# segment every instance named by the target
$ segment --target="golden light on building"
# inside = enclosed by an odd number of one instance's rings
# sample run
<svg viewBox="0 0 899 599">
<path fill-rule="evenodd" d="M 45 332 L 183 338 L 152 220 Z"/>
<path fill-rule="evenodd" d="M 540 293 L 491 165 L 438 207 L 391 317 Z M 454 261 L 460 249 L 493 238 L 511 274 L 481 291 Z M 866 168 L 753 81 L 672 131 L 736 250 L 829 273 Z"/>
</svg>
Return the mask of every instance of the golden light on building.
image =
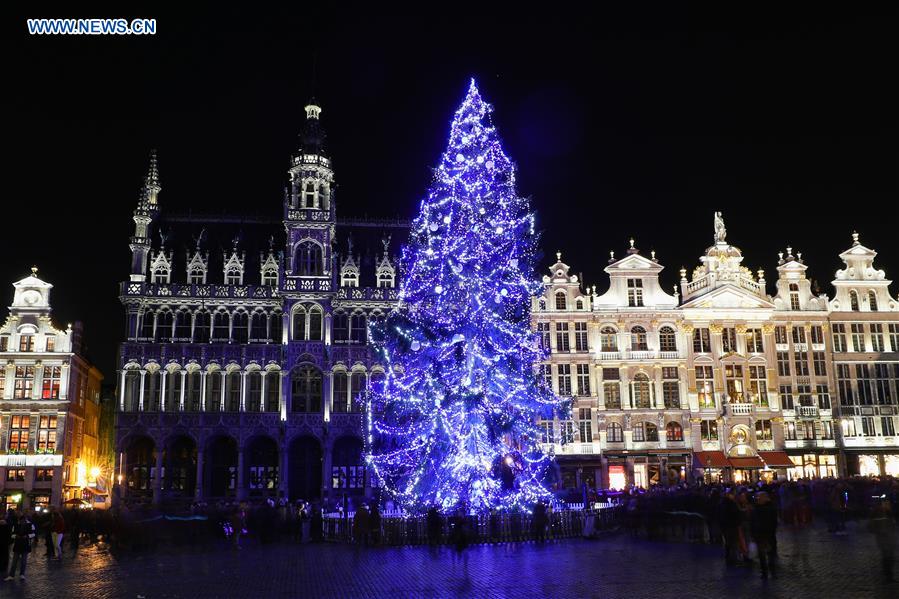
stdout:
<svg viewBox="0 0 899 599">
<path fill-rule="evenodd" d="M 87 487 L 87 469 L 86 464 L 81 460 L 76 461 L 76 486 L 82 488 Z"/>
</svg>

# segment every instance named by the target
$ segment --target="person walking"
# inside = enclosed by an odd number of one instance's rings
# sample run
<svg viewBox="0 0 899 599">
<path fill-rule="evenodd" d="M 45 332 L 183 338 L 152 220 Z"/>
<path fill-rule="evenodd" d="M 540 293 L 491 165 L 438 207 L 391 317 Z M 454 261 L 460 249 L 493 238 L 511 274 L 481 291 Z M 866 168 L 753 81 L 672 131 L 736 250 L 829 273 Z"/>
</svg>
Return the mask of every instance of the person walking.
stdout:
<svg viewBox="0 0 899 599">
<path fill-rule="evenodd" d="M 756 504 L 750 515 L 750 526 L 752 539 L 756 544 L 758 551 L 758 557 L 761 569 L 761 575 L 763 579 L 768 578 L 769 573 L 775 576 L 775 545 L 777 522 L 778 518 L 776 509 L 768 493 L 763 491 L 756 494 Z"/>
<path fill-rule="evenodd" d="M 736 502 L 733 490 L 728 489 L 723 497 L 720 509 L 720 522 L 725 544 L 725 557 L 727 566 L 738 564 L 737 556 L 739 552 L 739 538 L 740 512 Z"/>
<path fill-rule="evenodd" d="M 0 514 L 0 572 L 6 573 L 9 563 L 9 547 L 12 536 L 11 526 L 2 514 Z"/>
<path fill-rule="evenodd" d="M 60 513 L 54 510 L 51 515 L 51 520 L 50 524 L 52 531 L 53 543 L 57 560 L 61 560 L 62 556 L 63 540 L 66 530 L 65 520 Z"/>
<path fill-rule="evenodd" d="M 29 515 L 21 511 L 18 515 L 16 528 L 13 533 L 13 555 L 10 568 L 5 580 L 8 581 L 14 580 L 14 576 L 17 565 L 19 566 L 19 576 L 21 581 L 25 581 L 25 573 L 27 565 L 27 557 L 31 550 L 32 543 L 36 535 L 36 529 Z"/>
<path fill-rule="evenodd" d="M 874 513 L 868 524 L 868 531 L 873 533 L 881 556 L 882 572 L 885 580 L 889 582 L 895 581 L 893 571 L 895 558 L 896 536 L 896 524 L 892 516 L 889 501 L 883 500 L 875 509 Z"/>
<path fill-rule="evenodd" d="M 356 543 L 360 545 L 367 545 L 367 542 L 369 534 L 369 513 L 364 503 L 357 508 L 353 521 L 353 538 Z"/>
</svg>

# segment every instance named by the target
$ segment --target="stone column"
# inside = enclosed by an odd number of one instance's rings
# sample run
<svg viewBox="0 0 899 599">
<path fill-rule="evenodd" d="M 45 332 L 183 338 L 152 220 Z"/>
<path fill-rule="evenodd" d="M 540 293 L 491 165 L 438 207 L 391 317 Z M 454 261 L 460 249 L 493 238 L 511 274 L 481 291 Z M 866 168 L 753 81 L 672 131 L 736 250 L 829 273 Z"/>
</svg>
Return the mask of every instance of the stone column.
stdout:
<svg viewBox="0 0 899 599">
<path fill-rule="evenodd" d="M 332 373 L 329 371 L 323 371 L 323 387 L 322 391 L 323 399 L 323 407 L 324 421 L 329 423 L 333 400 L 332 383 Z"/>
<path fill-rule="evenodd" d="M 197 501 L 201 501 L 203 497 L 204 477 L 204 451 L 198 448 L 197 457 L 195 488 L 195 498 Z"/>
<path fill-rule="evenodd" d="M 285 445 L 279 449 L 279 456 L 278 487 L 283 497 L 288 498 L 289 492 L 289 480 L 288 465 L 289 451 L 288 446 Z"/>
<path fill-rule="evenodd" d="M 158 391 L 161 399 L 159 412 L 165 412 L 168 406 L 166 405 L 167 395 L 168 390 L 166 385 L 167 377 L 169 374 L 167 370 L 163 368 L 161 371 L 160 388 Z"/>
<path fill-rule="evenodd" d="M 123 369 L 121 370 L 119 399 L 120 405 L 120 412 L 125 412 L 125 391 L 126 377 L 127 371 Z"/>
<path fill-rule="evenodd" d="M 206 411 L 206 388 L 207 372 L 203 370 L 199 370 L 198 373 L 200 377 L 201 382 L 200 389 L 200 411 Z"/>
<path fill-rule="evenodd" d="M 163 476 L 163 463 L 164 449 L 157 446 L 156 453 L 155 476 L 153 482 L 153 504 L 158 505 L 161 499 Z"/>
<path fill-rule="evenodd" d="M 332 443 L 328 442 L 323 444 L 322 475 L 322 500 L 330 498 L 331 486 L 332 448 L 333 450 Z"/>
<path fill-rule="evenodd" d="M 237 479 L 237 499 L 242 500 L 246 498 L 247 492 L 245 485 L 244 448 L 240 446 L 238 450 Z"/>
<path fill-rule="evenodd" d="M 180 374 L 180 401 L 179 403 L 180 407 L 180 411 L 185 411 L 185 400 L 186 398 L 185 393 L 186 385 L 187 371 L 181 369 Z"/>
<path fill-rule="evenodd" d="M 145 379 L 147 372 L 144 368 L 140 372 L 140 380 L 139 403 L 139 411 L 144 412 L 144 407 Z"/>
</svg>

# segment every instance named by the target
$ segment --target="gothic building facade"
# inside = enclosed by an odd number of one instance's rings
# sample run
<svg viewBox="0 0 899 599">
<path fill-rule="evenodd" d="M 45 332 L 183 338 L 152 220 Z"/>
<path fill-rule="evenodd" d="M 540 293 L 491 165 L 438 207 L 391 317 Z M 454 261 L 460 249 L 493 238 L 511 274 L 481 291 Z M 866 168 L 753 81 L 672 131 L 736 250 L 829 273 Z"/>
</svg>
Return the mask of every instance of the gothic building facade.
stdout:
<svg viewBox="0 0 899 599">
<path fill-rule="evenodd" d="M 100 386 L 103 376 L 83 355 L 81 341 L 82 331 L 80 322 L 62 329 L 54 326 L 51 316 L 50 292 L 53 285 L 38 278 L 36 267 L 29 276 L 13 284 L 15 291 L 9 315 L 0 329 L 0 359 L 4 365 L 0 377 L 0 493 L 4 500 L 3 509 L 16 506 L 39 508 L 61 505 L 64 500 L 98 497 L 103 503 L 104 498 L 94 492 L 98 477 L 109 475 L 100 471 L 101 462 L 98 451 Z"/>
<path fill-rule="evenodd" d="M 340 221 L 337 217 L 334 173 L 326 148 L 320 107 L 313 102 L 306 106 L 306 121 L 298 151 L 291 157 L 280 222 L 221 217 L 206 220 L 166 215 L 160 198 L 161 186 L 154 154 L 134 215 L 131 275 L 120 287 L 120 299 L 125 309 L 127 338 L 120 346 L 116 442 L 119 494 L 127 500 L 152 502 L 279 497 L 314 500 L 366 493 L 369 482 L 362 459 L 361 412 L 363 395 L 385 377 L 367 346 L 367 323 L 391 311 L 397 300 L 396 244 L 384 231 L 409 226 L 400 222 Z M 367 239 L 378 251 L 354 250 L 353 239 Z"/>
<path fill-rule="evenodd" d="M 533 323 L 549 355 L 542 372 L 559 395 L 573 398 L 571 419 L 542 422 L 544 446 L 556 456 L 563 487 L 621 488 L 628 484 L 643 486 L 697 479 L 745 481 L 776 477 L 823 477 L 841 474 L 899 474 L 896 432 L 899 326 L 896 301 L 890 296 L 884 272 L 873 268 L 874 252 L 855 242 L 842 256 L 847 268 L 837 271 L 835 299 L 813 291 L 802 256 L 789 248 L 779 255 L 775 295 L 767 296 L 764 270 L 753 272 L 743 264 L 743 253 L 728 241 L 723 219 L 716 213 L 714 241 L 690 275 L 682 268 L 679 285 L 669 295 L 659 283 L 662 268 L 653 252 L 647 258 L 631 243 L 623 258 L 608 260 L 609 288 L 604 294 L 585 288 L 559 256 L 544 279 L 545 291 L 533 304 Z"/>
</svg>

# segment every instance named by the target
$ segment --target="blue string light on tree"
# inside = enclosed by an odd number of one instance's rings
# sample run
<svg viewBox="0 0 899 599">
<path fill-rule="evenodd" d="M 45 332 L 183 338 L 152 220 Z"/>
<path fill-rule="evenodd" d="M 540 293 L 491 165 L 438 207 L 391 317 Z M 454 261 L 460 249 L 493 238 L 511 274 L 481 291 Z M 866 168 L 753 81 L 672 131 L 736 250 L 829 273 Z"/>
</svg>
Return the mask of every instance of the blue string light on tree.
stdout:
<svg viewBox="0 0 899 599">
<path fill-rule="evenodd" d="M 389 373 L 383 388 L 372 393 L 367 410 L 366 460 L 380 486 L 409 513 L 419 513 L 434 505 L 445 513 L 460 508 L 476 513 L 496 509 L 529 509 L 534 503 L 552 498 L 542 482 L 551 459 L 540 451 L 536 419 L 567 408 L 535 372 L 543 356 L 529 322 L 530 301 L 542 288 L 532 275 L 537 238 L 528 201 L 516 194 L 514 166 L 504 152 L 490 118 L 491 106 L 483 101 L 473 79 L 464 101 L 454 116 L 448 144 L 402 254 L 403 279 L 399 309 L 370 330 L 371 339 Z"/>
</svg>

